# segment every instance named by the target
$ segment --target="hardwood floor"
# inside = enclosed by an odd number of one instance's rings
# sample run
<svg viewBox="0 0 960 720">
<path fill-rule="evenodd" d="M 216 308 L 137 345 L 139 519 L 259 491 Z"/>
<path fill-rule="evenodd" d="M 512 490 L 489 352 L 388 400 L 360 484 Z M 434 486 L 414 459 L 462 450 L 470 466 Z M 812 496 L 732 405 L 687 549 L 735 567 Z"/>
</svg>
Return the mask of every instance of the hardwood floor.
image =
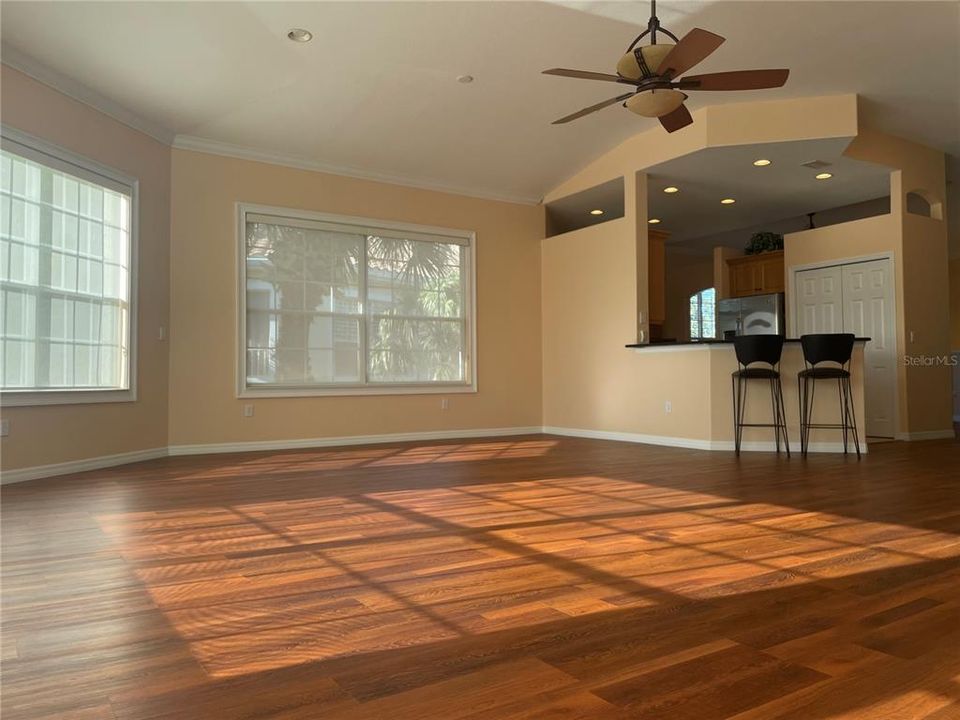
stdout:
<svg viewBox="0 0 960 720">
<path fill-rule="evenodd" d="M 946 720 L 960 715 L 960 442 L 877 444 L 861 462 L 833 454 L 787 459 L 768 454 L 715 453 L 544 436 L 170 459 L 3 487 L 2 718 L 136 719 L 159 718 L 461 719 L 524 718 L 811 720 L 835 718 Z"/>
</svg>

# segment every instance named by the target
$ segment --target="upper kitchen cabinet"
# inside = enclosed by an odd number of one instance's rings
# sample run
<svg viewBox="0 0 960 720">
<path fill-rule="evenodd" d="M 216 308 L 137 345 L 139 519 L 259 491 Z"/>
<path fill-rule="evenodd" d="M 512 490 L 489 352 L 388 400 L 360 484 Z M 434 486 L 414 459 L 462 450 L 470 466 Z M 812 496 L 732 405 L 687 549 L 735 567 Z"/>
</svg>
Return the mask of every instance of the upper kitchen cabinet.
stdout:
<svg viewBox="0 0 960 720">
<path fill-rule="evenodd" d="M 727 262 L 729 272 L 730 292 L 730 297 L 742 297 L 761 294 L 783 292 L 785 288 L 784 251 L 773 252 L 729 258 Z"/>
</svg>

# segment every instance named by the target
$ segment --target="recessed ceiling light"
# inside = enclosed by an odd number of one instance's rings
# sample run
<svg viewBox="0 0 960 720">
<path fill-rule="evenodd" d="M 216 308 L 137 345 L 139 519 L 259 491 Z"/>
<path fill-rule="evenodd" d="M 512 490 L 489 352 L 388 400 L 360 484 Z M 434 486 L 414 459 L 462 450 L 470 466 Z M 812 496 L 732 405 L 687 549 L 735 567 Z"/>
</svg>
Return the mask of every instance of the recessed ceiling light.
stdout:
<svg viewBox="0 0 960 720">
<path fill-rule="evenodd" d="M 648 224 L 658 224 L 662 221 L 658 218 L 652 218 L 648 219 Z"/>
<path fill-rule="evenodd" d="M 832 174 L 827 172 L 823 172 L 816 175 L 815 178 L 819 180 L 824 180 L 832 178 L 833 176 Z"/>
<path fill-rule="evenodd" d="M 679 188 L 678 188 L 674 186 L 669 186 L 663 189 L 663 193 L 671 194 L 679 192 Z"/>
<path fill-rule="evenodd" d="M 753 162 L 754 166 L 760 167 L 764 167 L 770 165 L 771 161 L 767 159 L 758 159 Z"/>
<path fill-rule="evenodd" d="M 590 210 L 590 214 L 593 215 L 597 216 L 605 214 L 603 213 L 605 212 L 601 209 L 592 209 L 594 210 Z"/>
<path fill-rule="evenodd" d="M 474 77 L 468 74 L 464 74 L 457 77 L 457 81 L 464 84 L 468 84 L 474 82 Z"/>
<path fill-rule="evenodd" d="M 308 30 L 301 28 L 292 28 L 287 34 L 288 39 L 295 42 L 302 43 L 308 42 L 313 39 L 313 34 Z"/>
<path fill-rule="evenodd" d="M 730 205 L 736 203 L 735 199 L 731 198 L 725 198 L 720 201 L 720 203 L 726 205 Z"/>
</svg>

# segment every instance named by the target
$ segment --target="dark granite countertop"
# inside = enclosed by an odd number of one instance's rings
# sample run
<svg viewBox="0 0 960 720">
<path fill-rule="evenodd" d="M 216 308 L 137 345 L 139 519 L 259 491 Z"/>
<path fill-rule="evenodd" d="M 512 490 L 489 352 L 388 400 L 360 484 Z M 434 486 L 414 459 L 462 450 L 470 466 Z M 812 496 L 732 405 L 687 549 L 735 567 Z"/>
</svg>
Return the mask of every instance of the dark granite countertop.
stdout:
<svg viewBox="0 0 960 720">
<path fill-rule="evenodd" d="M 624 345 L 626 348 L 637 349 L 677 346 L 716 345 L 732 345 L 734 341 L 721 339 L 708 339 L 704 340 L 693 340 L 679 341 L 675 340 L 661 341 L 653 341 L 649 343 L 637 343 Z M 800 343 L 800 338 L 786 338 L 784 343 Z M 868 337 L 856 337 L 854 341 L 861 342 L 866 342 L 872 339 Z"/>
</svg>

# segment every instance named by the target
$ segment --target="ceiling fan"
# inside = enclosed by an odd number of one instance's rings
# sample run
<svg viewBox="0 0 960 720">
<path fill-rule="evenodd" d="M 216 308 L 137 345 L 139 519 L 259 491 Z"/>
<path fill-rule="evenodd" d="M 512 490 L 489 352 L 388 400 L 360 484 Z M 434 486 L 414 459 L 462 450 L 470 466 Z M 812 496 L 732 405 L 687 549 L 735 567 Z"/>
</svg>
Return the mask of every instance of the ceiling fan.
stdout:
<svg viewBox="0 0 960 720">
<path fill-rule="evenodd" d="M 616 74 L 556 68 L 545 70 L 544 74 L 592 80 L 606 81 L 635 86 L 631 91 L 588 107 L 556 120 L 552 124 L 564 124 L 620 102 L 629 110 L 641 116 L 658 118 L 665 129 L 671 133 L 692 123 L 692 117 L 683 103 L 688 96 L 682 90 L 734 91 L 783 87 L 789 75 L 789 69 L 745 70 L 679 77 L 712 53 L 725 41 L 723 37 L 696 27 L 680 39 L 661 25 L 656 15 L 656 0 L 651 0 L 651 16 L 646 30 L 635 38 L 617 64 Z M 671 38 L 675 43 L 657 44 L 658 31 Z M 639 41 L 649 35 L 650 45 L 638 46 Z"/>
</svg>

